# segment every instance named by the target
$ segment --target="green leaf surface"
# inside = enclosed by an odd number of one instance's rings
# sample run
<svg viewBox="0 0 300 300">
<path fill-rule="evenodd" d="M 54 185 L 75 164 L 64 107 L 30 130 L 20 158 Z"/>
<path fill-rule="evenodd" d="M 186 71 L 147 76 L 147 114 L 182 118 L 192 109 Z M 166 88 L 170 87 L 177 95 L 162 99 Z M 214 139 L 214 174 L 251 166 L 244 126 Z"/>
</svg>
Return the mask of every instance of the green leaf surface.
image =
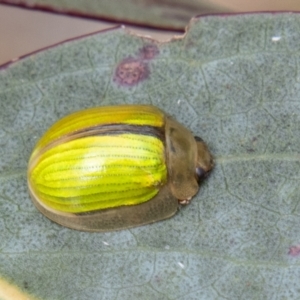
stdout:
<svg viewBox="0 0 300 300">
<path fill-rule="evenodd" d="M 38 9 L 60 13 L 106 20 L 132 24 L 142 25 L 157 28 L 164 28 L 176 30 L 183 30 L 190 19 L 196 15 L 203 14 L 230 11 L 228 8 L 225 9 L 214 3 L 208 0 L 162 0 L 159 1 L 145 0 L 70 0 L 0 0 L 0 3 L 4 3 L 13 5 L 26 7 L 32 9 Z"/>
<path fill-rule="evenodd" d="M 185 36 L 160 45 L 155 41 L 131 35 L 123 28 L 102 32 L 56 46 L 3 67 L 0 75 L 0 274 L 24 289 L 44 299 L 189 299 L 300 299 L 300 293 L 300 137 L 300 76 L 299 72 L 300 52 L 300 14 L 285 13 L 205 17 L 192 20 Z M 122 103 L 141 103 L 154 104 L 171 114 L 205 140 L 215 157 L 215 168 L 191 204 L 183 208 L 171 219 L 142 227 L 110 233 L 86 233 L 65 228 L 51 222 L 36 210 L 28 196 L 26 180 L 26 169 L 29 156 L 36 141 L 53 122 L 70 112 L 91 106 Z M 138 76 L 121 77 L 124 62 L 135 68 Z"/>
</svg>

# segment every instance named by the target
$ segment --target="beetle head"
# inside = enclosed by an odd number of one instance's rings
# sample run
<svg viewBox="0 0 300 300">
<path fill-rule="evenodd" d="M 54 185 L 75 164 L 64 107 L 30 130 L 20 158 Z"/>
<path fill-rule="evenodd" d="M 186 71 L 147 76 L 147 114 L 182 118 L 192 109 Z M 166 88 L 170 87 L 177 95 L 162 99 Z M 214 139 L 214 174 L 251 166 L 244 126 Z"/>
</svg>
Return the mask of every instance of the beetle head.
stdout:
<svg viewBox="0 0 300 300">
<path fill-rule="evenodd" d="M 196 167 L 196 177 L 199 184 L 209 173 L 213 167 L 214 165 L 213 158 L 206 145 L 203 140 L 199 137 L 195 136 L 195 138 L 197 145 L 197 151 L 198 153 Z"/>
</svg>

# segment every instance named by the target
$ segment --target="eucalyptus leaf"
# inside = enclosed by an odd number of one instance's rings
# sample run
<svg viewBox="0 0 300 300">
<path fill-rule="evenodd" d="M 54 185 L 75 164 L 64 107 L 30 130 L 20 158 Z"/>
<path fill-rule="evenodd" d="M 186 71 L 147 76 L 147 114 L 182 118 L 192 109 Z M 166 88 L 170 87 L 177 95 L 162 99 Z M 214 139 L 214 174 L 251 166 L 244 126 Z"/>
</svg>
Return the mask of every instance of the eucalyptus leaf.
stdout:
<svg viewBox="0 0 300 300">
<path fill-rule="evenodd" d="M 191 17 L 201 14 L 224 12 L 228 12 L 232 9 L 220 7 L 220 5 L 208 0 L 171 0 L 161 1 L 139 0 L 76 0 L 0 0 L 0 3 L 7 3 L 11 5 L 26 7 L 32 9 L 39 9 L 64 14 L 111 21 L 147 26 L 161 29 L 166 28 L 176 30 L 183 30 Z"/>
<path fill-rule="evenodd" d="M 102 32 L 74 40 L 34 54 L 8 65 L 3 66 L 0 75 L 0 274 L 20 287 L 43 299 L 231 299 L 300 299 L 300 293 L 300 137 L 300 77 L 299 73 L 300 51 L 300 15 L 291 13 L 201 17 L 192 20 L 185 36 L 163 43 L 132 35 L 123 28 Z M 184 207 L 171 219 L 138 228 L 108 233 L 89 233 L 72 230 L 53 223 L 36 210 L 28 195 L 26 179 L 27 162 L 35 143 L 52 123 L 68 113 L 91 106 L 125 103 L 144 103 L 156 105 L 172 115 L 206 141 L 215 158 L 215 168 L 189 206 Z M 124 75 L 126 64 L 132 67 L 137 73 Z"/>
</svg>

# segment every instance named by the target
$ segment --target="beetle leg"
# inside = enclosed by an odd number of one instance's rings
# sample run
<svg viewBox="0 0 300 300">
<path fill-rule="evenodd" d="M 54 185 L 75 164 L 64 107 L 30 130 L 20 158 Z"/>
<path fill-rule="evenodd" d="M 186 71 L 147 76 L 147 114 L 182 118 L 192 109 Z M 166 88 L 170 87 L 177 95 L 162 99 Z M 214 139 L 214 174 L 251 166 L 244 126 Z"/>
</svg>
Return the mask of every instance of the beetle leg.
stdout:
<svg viewBox="0 0 300 300">
<path fill-rule="evenodd" d="M 189 198 L 181 200 L 178 200 L 179 204 L 184 205 L 185 205 L 189 204 L 192 198 L 192 197 Z"/>
</svg>

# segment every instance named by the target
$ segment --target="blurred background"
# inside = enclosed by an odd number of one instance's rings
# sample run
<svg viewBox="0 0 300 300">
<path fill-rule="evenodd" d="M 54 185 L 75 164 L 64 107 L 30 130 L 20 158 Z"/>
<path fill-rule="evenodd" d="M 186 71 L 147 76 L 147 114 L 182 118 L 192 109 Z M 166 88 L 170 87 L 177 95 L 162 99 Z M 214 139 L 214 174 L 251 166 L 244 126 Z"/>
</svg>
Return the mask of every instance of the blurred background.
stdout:
<svg viewBox="0 0 300 300">
<path fill-rule="evenodd" d="M 74 17 L 36 10 L 32 10 L 0 4 L 0 65 L 23 55 L 54 44 L 64 40 L 107 28 L 116 26 L 116 23 L 104 22 L 96 20 Z M 255 0 L 250 1 L 232 0 L 214 0 L 214 1 L 206 1 L 206 5 L 210 2 L 210 7 L 214 7 L 214 12 L 236 12 L 259 11 L 295 11 L 300 10 L 300 1 L 294 0 L 287 0 L 283 1 L 277 0 L 267 0 L 263 1 Z M 144 35 L 149 35 L 161 41 L 165 41 L 171 38 L 175 35 L 180 35 L 184 33 L 175 30 L 171 31 L 164 30 L 144 29 L 141 27 L 125 25 L 127 28 L 136 33 Z"/>
</svg>

